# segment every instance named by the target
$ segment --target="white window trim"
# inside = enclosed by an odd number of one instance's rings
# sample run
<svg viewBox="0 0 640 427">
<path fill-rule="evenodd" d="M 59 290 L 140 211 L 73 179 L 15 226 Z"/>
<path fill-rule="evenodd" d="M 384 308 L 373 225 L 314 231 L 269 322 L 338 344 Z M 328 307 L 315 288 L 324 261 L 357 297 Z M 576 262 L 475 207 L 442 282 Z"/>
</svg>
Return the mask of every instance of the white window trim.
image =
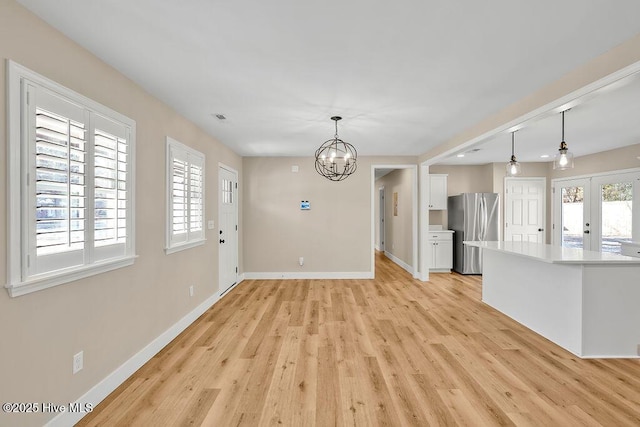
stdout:
<svg viewBox="0 0 640 427">
<path fill-rule="evenodd" d="M 6 60 L 7 82 L 7 141 L 8 145 L 7 168 L 7 282 L 5 286 L 10 296 L 14 297 L 45 289 L 133 264 L 136 257 L 135 252 L 135 146 L 136 124 L 133 120 L 10 60 Z M 22 82 L 25 79 L 49 89 L 80 104 L 85 108 L 115 120 L 129 127 L 130 131 L 128 162 L 131 171 L 128 180 L 128 218 L 129 223 L 125 255 L 120 257 L 90 264 L 54 271 L 24 279 L 22 260 L 25 249 L 23 242 L 28 236 L 28 232 L 24 229 L 22 215 L 24 199 L 22 195 L 23 165 L 26 155 L 26 144 L 23 144 L 22 136 L 25 132 L 21 119 L 22 109 Z"/>
<path fill-rule="evenodd" d="M 206 243 L 205 232 L 205 184 L 206 180 L 205 161 L 205 155 L 202 153 L 168 136 L 166 138 L 166 223 L 165 238 L 165 252 L 167 255 L 202 245 Z M 197 158 L 201 159 L 202 165 L 202 211 L 201 236 L 196 238 L 188 238 L 185 242 L 173 243 L 171 239 L 172 233 L 172 185 L 173 159 L 170 152 L 172 148 L 177 149 Z"/>
</svg>

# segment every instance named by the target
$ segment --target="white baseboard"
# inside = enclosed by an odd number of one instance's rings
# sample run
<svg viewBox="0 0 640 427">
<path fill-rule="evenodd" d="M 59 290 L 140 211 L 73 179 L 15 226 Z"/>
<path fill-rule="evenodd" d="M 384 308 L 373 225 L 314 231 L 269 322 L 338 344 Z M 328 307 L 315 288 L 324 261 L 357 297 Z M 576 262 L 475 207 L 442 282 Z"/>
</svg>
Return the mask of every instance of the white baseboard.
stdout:
<svg viewBox="0 0 640 427">
<path fill-rule="evenodd" d="M 285 279 L 373 279 L 374 277 L 372 272 L 244 272 L 244 278 L 250 280 L 262 280 Z"/>
<path fill-rule="evenodd" d="M 94 407 L 112 392 L 135 372 L 153 357 L 220 299 L 219 291 L 203 302 L 132 357 L 110 374 L 76 401 L 81 408 L 87 403 L 91 403 Z M 65 427 L 72 426 L 80 420 L 87 413 L 77 412 L 65 412 L 59 414 L 45 425 L 47 427 Z"/>
<path fill-rule="evenodd" d="M 402 268 L 408 272 L 413 276 L 414 274 L 414 269 L 409 265 L 400 259 L 389 252 L 385 250 L 384 254 L 391 260 Z"/>
</svg>

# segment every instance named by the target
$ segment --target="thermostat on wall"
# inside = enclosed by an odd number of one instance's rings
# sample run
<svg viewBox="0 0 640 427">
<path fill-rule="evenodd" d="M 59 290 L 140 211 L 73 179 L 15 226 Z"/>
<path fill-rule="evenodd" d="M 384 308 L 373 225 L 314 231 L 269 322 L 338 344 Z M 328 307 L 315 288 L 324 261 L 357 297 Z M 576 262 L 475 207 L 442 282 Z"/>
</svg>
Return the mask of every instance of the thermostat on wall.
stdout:
<svg viewBox="0 0 640 427">
<path fill-rule="evenodd" d="M 310 202 L 308 201 L 301 201 L 300 209 L 303 210 L 310 210 Z"/>
</svg>

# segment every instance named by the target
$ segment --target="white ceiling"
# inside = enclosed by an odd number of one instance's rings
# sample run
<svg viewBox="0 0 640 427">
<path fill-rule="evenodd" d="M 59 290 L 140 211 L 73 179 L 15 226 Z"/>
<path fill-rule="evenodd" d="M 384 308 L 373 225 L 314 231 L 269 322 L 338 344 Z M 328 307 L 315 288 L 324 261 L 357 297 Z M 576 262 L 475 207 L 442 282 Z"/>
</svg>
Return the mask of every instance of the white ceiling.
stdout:
<svg viewBox="0 0 640 427">
<path fill-rule="evenodd" d="M 540 88 L 640 32 L 640 3 L 636 0 L 539 0 L 535 1 L 419 0 L 325 0 L 319 3 L 296 0 L 164 0 L 18 0 L 23 5 L 149 91 L 242 156 L 311 156 L 322 142 L 334 135 L 334 123 L 328 118 L 340 114 L 339 137 L 353 144 L 361 155 L 419 155 L 440 144 L 479 121 Z M 621 115 L 605 111 L 607 128 L 596 127 L 588 114 L 586 106 L 566 113 L 566 137 L 571 149 L 578 154 L 578 141 L 595 141 L 590 149 L 601 151 L 608 144 L 622 144 L 622 138 L 608 138 L 620 132 Z M 559 141 L 560 117 L 539 121 L 541 129 L 519 132 L 516 144 L 519 161 L 531 160 L 543 153 L 532 148 L 544 140 L 544 151 L 551 155 Z M 500 151 L 510 150 L 510 135 L 501 134 Z M 224 114 L 228 120 L 220 121 L 213 115 Z M 638 118 L 637 102 L 634 111 L 624 110 Z M 598 141 L 588 136 L 596 133 L 603 135 Z"/>
</svg>

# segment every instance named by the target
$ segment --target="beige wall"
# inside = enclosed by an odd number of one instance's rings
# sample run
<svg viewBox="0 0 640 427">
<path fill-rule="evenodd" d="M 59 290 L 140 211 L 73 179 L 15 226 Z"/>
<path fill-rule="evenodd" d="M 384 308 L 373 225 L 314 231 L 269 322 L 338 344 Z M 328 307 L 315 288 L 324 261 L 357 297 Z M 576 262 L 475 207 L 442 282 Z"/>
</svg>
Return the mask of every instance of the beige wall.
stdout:
<svg viewBox="0 0 640 427">
<path fill-rule="evenodd" d="M 378 235 L 379 207 L 379 199 L 377 190 L 384 185 L 385 199 L 385 251 L 396 257 L 408 265 L 413 267 L 413 200 L 414 172 L 409 169 L 397 169 L 375 181 L 376 196 L 374 202 L 376 231 Z M 394 193 L 398 193 L 398 202 L 397 217 L 394 213 L 393 198 Z"/>
<path fill-rule="evenodd" d="M 315 170 L 313 157 L 274 157 L 268 158 L 248 157 L 243 159 L 244 203 L 244 264 L 246 273 L 305 273 L 328 272 L 371 272 L 371 217 L 373 206 L 371 165 L 376 164 L 416 164 L 416 157 L 358 157 L 358 171 L 342 182 L 332 182 L 319 175 Z M 300 210 L 300 200 L 309 200 L 312 209 L 306 211 Z M 300 256 L 305 258 L 304 266 L 297 265 Z M 295 173 L 290 170 L 293 165 L 299 166 L 299 172 Z"/>
<path fill-rule="evenodd" d="M 78 398 L 218 290 L 218 247 L 215 230 L 207 231 L 205 245 L 170 255 L 164 255 L 165 222 L 165 139 L 168 135 L 206 154 L 206 219 L 217 219 L 217 168 L 220 161 L 242 171 L 242 159 L 116 71 L 71 41 L 11 0 L 0 0 L 0 56 L 3 62 L 0 72 L 0 152 L 6 153 L 5 59 L 11 59 L 51 79 L 134 119 L 137 123 L 136 214 L 137 258 L 133 266 L 11 299 L 5 290 L 0 290 L 0 402 L 41 402 L 68 403 Z M 6 180 L 1 179 L 0 191 L 0 276 L 6 277 Z M 0 425 L 41 425 L 53 415 L 43 414 L 16 416 L 0 413 Z M 71 375 L 72 355 L 84 350 L 84 369 L 76 375 Z M 195 297 L 188 297 L 188 285 L 195 285 Z"/>
</svg>

